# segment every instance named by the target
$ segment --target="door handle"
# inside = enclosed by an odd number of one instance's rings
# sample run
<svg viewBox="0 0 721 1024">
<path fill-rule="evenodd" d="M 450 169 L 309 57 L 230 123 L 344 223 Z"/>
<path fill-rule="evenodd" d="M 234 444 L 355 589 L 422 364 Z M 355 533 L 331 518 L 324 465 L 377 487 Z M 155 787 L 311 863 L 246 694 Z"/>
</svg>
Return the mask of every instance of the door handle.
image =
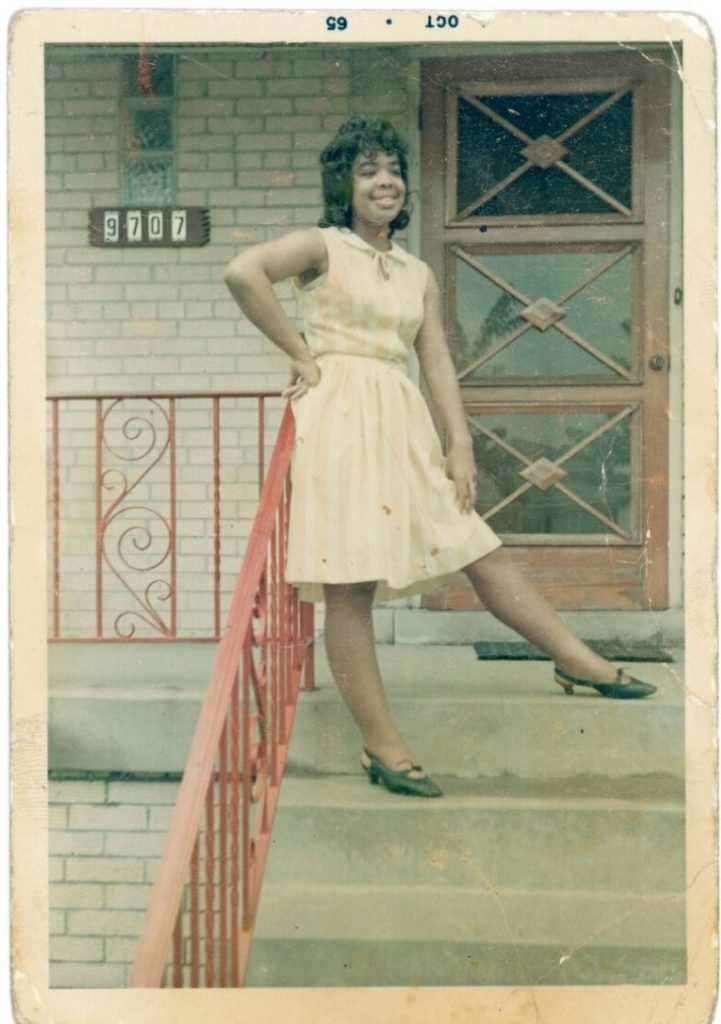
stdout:
<svg viewBox="0 0 721 1024">
<path fill-rule="evenodd" d="M 657 354 L 651 357 L 648 364 L 650 369 L 654 371 L 659 371 L 665 368 L 666 362 L 664 356 Z"/>
</svg>

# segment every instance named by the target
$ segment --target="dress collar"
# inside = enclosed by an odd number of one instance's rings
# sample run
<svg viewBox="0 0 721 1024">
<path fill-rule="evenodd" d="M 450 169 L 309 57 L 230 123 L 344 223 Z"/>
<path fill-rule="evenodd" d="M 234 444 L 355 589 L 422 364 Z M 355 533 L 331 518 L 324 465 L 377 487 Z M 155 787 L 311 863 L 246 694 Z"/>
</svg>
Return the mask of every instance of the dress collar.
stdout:
<svg viewBox="0 0 721 1024">
<path fill-rule="evenodd" d="M 407 252 L 392 241 L 390 250 L 382 252 L 376 249 L 347 227 L 343 227 L 336 229 L 343 239 L 349 244 L 359 249 L 368 251 L 376 256 L 387 257 L 397 260 L 402 263 L 406 263 L 409 257 Z"/>
</svg>

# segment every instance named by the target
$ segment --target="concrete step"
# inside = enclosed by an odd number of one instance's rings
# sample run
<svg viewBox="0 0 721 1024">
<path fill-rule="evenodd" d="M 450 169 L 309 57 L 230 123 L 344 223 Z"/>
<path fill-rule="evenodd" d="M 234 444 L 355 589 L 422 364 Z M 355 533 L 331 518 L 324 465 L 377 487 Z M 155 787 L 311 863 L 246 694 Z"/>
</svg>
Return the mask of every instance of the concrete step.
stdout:
<svg viewBox="0 0 721 1024">
<path fill-rule="evenodd" d="M 400 941 L 293 939 L 257 939 L 253 947 L 246 980 L 246 987 L 388 987 L 399 986 L 422 987 L 443 986 L 529 987 L 575 985 L 684 985 L 686 981 L 686 955 L 683 945 L 668 947 L 620 945 L 607 947 L 586 939 L 579 947 L 557 944 L 506 943 L 478 940 L 472 942 Z"/>
<path fill-rule="evenodd" d="M 470 777 L 511 773 L 523 776 L 597 774 L 622 775 L 664 772 L 683 776 L 683 690 L 680 663 L 638 665 L 637 675 L 658 685 L 660 691 L 649 700 L 629 702 L 606 701 L 592 691 L 568 697 L 552 681 L 550 664 L 541 662 L 478 661 L 471 647 L 404 645 L 380 645 L 378 653 L 392 709 L 414 752 L 432 772 Z M 49 700 L 49 758 L 51 770 L 182 771 L 212 665 L 213 645 L 174 645 L 105 645 L 51 645 Z M 339 699 L 321 645 L 316 647 L 317 691 L 300 695 L 291 754 L 291 768 L 328 772 L 356 772 L 359 741 L 354 724 Z"/>
<path fill-rule="evenodd" d="M 347 777 L 299 779 L 285 778 L 263 886 L 247 982 L 248 986 L 611 984 L 684 984 L 685 978 L 684 819 L 678 781 L 671 778 L 625 780 L 476 780 L 442 779 L 446 793 L 440 801 L 405 799 Z"/>
<path fill-rule="evenodd" d="M 183 772 L 202 704 L 206 679 L 173 686 L 160 682 L 152 686 L 94 684 L 55 684 L 48 688 L 48 757 L 50 770 L 129 772 Z"/>
<path fill-rule="evenodd" d="M 416 985 L 496 984 L 500 985 L 580 983 L 578 968 L 587 971 L 589 958 L 600 960 L 609 972 L 588 979 L 596 983 L 680 983 L 683 961 L 685 917 L 683 897 L 679 894 L 586 893 L 497 889 L 489 887 L 439 889 L 417 886 L 395 889 L 373 886 L 266 886 L 263 895 L 263 912 L 258 921 L 247 981 L 249 985 Z"/>
<path fill-rule="evenodd" d="M 684 903 L 682 894 L 656 893 L 637 894 L 608 892 L 594 895 L 582 892 L 518 890 L 491 887 L 461 887 L 439 890 L 433 887 L 408 885 L 402 888 L 369 885 L 343 886 L 298 884 L 279 887 L 267 885 L 264 894 L 266 909 L 256 931 L 258 939 L 283 939 L 300 932 L 306 939 L 334 941 L 394 941 L 415 942 L 428 937 L 428 924 L 432 921 L 434 938 L 439 942 L 501 942 L 505 944 L 558 945 L 577 949 L 587 944 L 616 947 L 632 944 L 661 949 L 684 943 Z M 578 901 L 583 900 L 583 915 L 578 915 Z"/>
<path fill-rule="evenodd" d="M 617 776 L 656 773 L 684 776 L 684 751 L 682 666 L 678 664 L 644 663 L 634 667 L 635 674 L 659 687 L 650 699 L 624 702 L 604 699 L 594 691 L 578 690 L 569 698 L 553 680 L 549 663 L 528 661 L 477 661 L 472 647 L 392 646 L 377 648 L 392 711 L 412 751 L 430 773 L 468 777 L 509 774 L 530 777 L 594 775 Z M 301 695 L 290 753 L 290 767 L 299 771 L 356 773 L 359 753 L 358 733 L 331 680 L 324 654 L 317 652 L 318 691 Z"/>
<path fill-rule="evenodd" d="M 142 772 L 175 772 L 183 770 L 217 649 L 215 643 L 71 643 L 48 644 L 48 757 L 50 770 Z"/>
<path fill-rule="evenodd" d="M 309 885 L 433 886 L 442 892 L 463 885 L 494 889 L 575 890 L 587 892 L 682 893 L 685 884 L 683 795 L 674 779 L 660 777 L 612 786 L 605 780 L 585 780 L 563 787 L 516 779 L 514 785 L 478 786 L 476 781 L 438 778 L 446 794 L 439 800 L 423 800 L 394 795 L 362 778 L 284 779 L 265 876 L 269 885 L 293 884 L 300 878 Z"/>
<path fill-rule="evenodd" d="M 685 980 L 683 721 L 678 666 L 643 666 L 638 673 L 660 685 L 653 701 L 621 703 L 591 696 L 533 695 L 533 687 L 548 686 L 548 667 L 534 663 L 469 663 L 462 651 L 423 649 L 420 666 L 405 648 L 379 650 L 394 711 L 416 751 L 424 749 L 433 736 L 432 771 L 446 792 L 441 800 L 406 799 L 369 785 L 358 765 L 358 745 L 340 702 L 327 686 L 301 700 L 269 854 L 247 983 L 252 986 L 683 984 Z M 452 681 L 443 692 L 427 668 L 446 665 Z M 436 774 L 437 762 L 454 764 L 453 775 Z M 318 679 L 326 679 L 321 658 Z"/>
</svg>

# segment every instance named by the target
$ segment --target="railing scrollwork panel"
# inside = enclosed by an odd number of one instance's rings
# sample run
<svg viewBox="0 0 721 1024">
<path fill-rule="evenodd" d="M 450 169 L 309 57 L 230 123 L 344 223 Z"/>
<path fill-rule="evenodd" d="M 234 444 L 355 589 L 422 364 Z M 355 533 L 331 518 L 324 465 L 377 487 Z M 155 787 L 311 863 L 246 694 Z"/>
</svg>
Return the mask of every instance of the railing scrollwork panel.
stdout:
<svg viewBox="0 0 721 1024">
<path fill-rule="evenodd" d="M 236 566 L 246 541 L 250 507 L 256 501 L 264 475 L 267 428 L 281 410 L 279 392 L 263 392 L 61 395 L 48 397 L 50 554 L 49 607 L 52 641 L 104 642 L 198 640 L 217 641 Z M 264 582 L 258 596 L 259 614 L 266 618 Z M 254 457 L 258 468 L 250 473 Z"/>
<path fill-rule="evenodd" d="M 174 635 L 175 603 L 177 591 L 173 556 L 176 541 L 173 486 L 175 454 L 174 399 L 168 399 L 166 406 L 151 398 L 114 399 L 106 408 L 100 398 L 98 413 L 100 428 L 98 439 L 99 494 L 97 531 L 98 573 L 102 594 L 102 572 L 106 567 L 130 600 L 131 607 L 114 614 L 113 635 L 126 639 L 133 638 L 140 623 L 144 624 L 150 632 L 169 637 Z M 167 489 L 166 508 L 163 513 L 149 503 L 154 470 L 163 469 L 163 483 Z M 103 636 L 105 628 L 101 613 L 98 618 L 99 636 Z"/>
</svg>

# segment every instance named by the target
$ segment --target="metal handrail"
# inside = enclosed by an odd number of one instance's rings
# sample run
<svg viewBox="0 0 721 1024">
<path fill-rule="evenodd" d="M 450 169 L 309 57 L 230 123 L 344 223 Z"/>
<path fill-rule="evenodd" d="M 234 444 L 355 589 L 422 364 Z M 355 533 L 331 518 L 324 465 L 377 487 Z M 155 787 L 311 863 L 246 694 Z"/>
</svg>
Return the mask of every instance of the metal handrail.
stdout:
<svg viewBox="0 0 721 1024">
<path fill-rule="evenodd" d="M 285 409 L 242 566 L 193 739 L 160 865 L 149 903 L 130 980 L 131 987 L 186 986 L 237 987 L 244 982 L 263 873 L 301 677 L 307 690 L 313 687 L 313 605 L 301 603 L 284 577 L 290 491 L 290 461 L 295 426 L 289 404 Z"/>
</svg>

